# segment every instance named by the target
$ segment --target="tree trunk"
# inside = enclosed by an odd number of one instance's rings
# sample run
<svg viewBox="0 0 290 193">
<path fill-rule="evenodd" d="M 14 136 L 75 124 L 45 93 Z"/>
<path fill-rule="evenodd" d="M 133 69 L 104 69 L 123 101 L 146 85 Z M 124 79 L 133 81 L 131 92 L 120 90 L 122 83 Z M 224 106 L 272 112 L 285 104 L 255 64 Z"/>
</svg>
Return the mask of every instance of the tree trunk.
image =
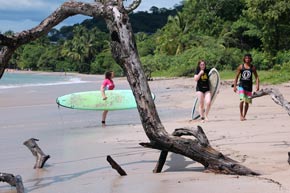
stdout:
<svg viewBox="0 0 290 193">
<path fill-rule="evenodd" d="M 112 54 L 117 63 L 124 69 L 129 83 L 134 94 L 141 121 L 146 134 L 150 141 L 149 143 L 143 143 L 140 145 L 161 150 L 165 157 L 165 152 L 168 151 L 180 154 L 190 158 L 202 164 L 205 168 L 217 173 L 235 174 L 244 175 L 257 175 L 259 174 L 239 164 L 235 161 L 214 150 L 209 144 L 207 139 L 200 126 L 197 130 L 184 129 L 185 133 L 178 130 L 175 135 L 180 135 L 179 137 L 173 136 L 167 133 L 161 122 L 151 95 L 150 89 L 141 65 L 134 37 L 128 15 L 121 5 L 112 9 L 112 18 L 109 19 L 105 18 L 111 37 L 111 48 Z M 198 140 L 193 140 L 180 137 L 183 136 L 187 132 L 196 136 Z M 155 171 L 161 170 L 159 166 Z M 105 12 L 109 13 L 109 9 Z M 182 134 L 176 134 L 179 132 Z"/>
<path fill-rule="evenodd" d="M 150 89 L 140 61 L 134 36 L 128 15 L 128 11 L 132 11 L 140 4 L 141 0 L 134 0 L 130 7 L 125 9 L 123 5 L 123 0 L 109 0 L 103 1 L 99 0 L 95 0 L 95 3 L 90 4 L 71 1 L 65 3 L 38 26 L 30 30 L 23 32 L 16 36 L 7 38 L 2 35 L 0 37 L 0 45 L 4 45 L 8 49 L 7 53 L 4 48 L 0 54 L 0 78 L 14 50 L 21 45 L 29 42 L 47 33 L 53 27 L 68 17 L 73 15 L 80 14 L 91 16 L 97 19 L 100 16 L 104 18 L 110 33 L 111 41 L 111 48 L 112 54 L 116 62 L 121 66 L 125 73 L 136 100 L 137 107 L 144 130 L 150 142 L 142 145 L 161 150 L 162 154 L 159 166 L 156 169 L 156 171 L 161 171 L 163 162 L 166 159 L 165 152 L 171 152 L 183 155 L 192 159 L 202 164 L 206 168 L 218 173 L 236 174 L 243 175 L 255 175 L 258 174 L 232 160 L 226 157 L 212 148 L 211 148 L 205 135 L 200 127 L 197 129 L 178 129 L 174 135 L 168 134 L 161 122 L 151 95 Z M 195 136 L 197 140 L 182 138 L 182 135 L 187 135 L 189 134 Z"/>
</svg>

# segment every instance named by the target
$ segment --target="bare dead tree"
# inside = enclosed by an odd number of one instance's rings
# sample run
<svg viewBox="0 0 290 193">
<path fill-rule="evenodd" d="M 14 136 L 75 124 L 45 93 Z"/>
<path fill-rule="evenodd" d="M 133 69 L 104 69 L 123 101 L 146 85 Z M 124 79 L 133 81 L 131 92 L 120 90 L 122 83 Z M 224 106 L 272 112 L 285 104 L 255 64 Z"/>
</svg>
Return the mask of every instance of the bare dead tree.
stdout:
<svg viewBox="0 0 290 193">
<path fill-rule="evenodd" d="M 233 161 L 214 150 L 208 145 L 204 148 L 201 141 L 183 138 L 184 133 L 177 137 L 168 133 L 162 124 L 156 109 L 146 77 L 142 68 L 132 28 L 129 20 L 128 13 L 136 8 L 140 4 L 141 0 L 134 0 L 132 4 L 125 8 L 123 4 L 123 0 L 95 0 L 95 3 L 84 3 L 71 1 L 63 3 L 60 7 L 38 25 L 30 30 L 22 32 L 16 35 L 10 37 L 0 36 L 0 45 L 4 46 L 1 51 L 0 56 L 0 75 L 2 75 L 12 54 L 19 45 L 25 44 L 42 36 L 55 26 L 68 17 L 79 14 L 90 16 L 96 19 L 101 16 L 105 19 L 110 35 L 111 52 L 115 60 L 125 72 L 127 79 L 134 94 L 143 128 L 150 142 L 145 144 L 148 147 L 158 149 L 164 152 L 171 152 L 183 155 L 192 159 L 202 164 L 205 168 L 217 173 L 235 174 L 242 175 L 256 175 L 257 173 Z M 195 132 L 185 128 L 188 133 Z"/>
<path fill-rule="evenodd" d="M 36 162 L 34 166 L 34 169 L 39 168 L 43 168 L 43 167 L 45 163 L 50 157 L 50 155 L 46 155 L 41 149 L 36 142 L 36 141 L 40 141 L 38 139 L 32 138 L 28 140 L 27 140 L 23 143 L 32 153 L 36 158 Z"/>
<path fill-rule="evenodd" d="M 276 88 L 265 88 L 258 91 L 254 92 L 251 98 L 253 99 L 254 98 L 261 97 L 266 95 L 270 95 L 273 101 L 277 104 L 283 107 L 287 112 L 290 117 L 290 104 L 283 96 L 280 91 Z"/>
</svg>

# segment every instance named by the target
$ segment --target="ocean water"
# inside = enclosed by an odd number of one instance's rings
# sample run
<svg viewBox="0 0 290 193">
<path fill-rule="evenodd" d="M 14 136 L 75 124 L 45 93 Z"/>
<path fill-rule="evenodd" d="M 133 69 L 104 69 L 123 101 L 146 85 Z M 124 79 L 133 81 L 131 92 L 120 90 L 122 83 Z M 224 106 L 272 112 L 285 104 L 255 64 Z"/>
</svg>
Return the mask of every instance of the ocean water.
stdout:
<svg viewBox="0 0 290 193">
<path fill-rule="evenodd" d="M 33 73 L 23 73 L 5 72 L 1 79 L 0 80 L 0 89 L 5 89 L 21 87 L 41 86 L 50 85 L 71 84 L 86 82 L 81 80 L 81 78 L 75 76 L 69 75 L 56 74 L 56 75 L 51 74 Z"/>
</svg>

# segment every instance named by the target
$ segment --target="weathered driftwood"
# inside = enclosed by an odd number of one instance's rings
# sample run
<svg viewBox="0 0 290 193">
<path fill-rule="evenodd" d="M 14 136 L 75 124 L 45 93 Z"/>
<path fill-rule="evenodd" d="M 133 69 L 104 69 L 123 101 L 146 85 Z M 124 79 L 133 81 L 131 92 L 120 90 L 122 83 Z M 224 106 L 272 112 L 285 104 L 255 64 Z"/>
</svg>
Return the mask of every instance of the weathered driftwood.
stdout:
<svg viewBox="0 0 290 193">
<path fill-rule="evenodd" d="M 20 175 L 16 175 L 15 180 L 16 178 L 16 187 L 17 193 L 24 193 L 24 191 L 25 193 L 24 188 L 22 180 L 22 177 Z"/>
<path fill-rule="evenodd" d="M 172 135 L 175 136 L 180 137 L 183 135 L 191 135 L 196 137 L 200 143 L 201 145 L 206 146 L 210 143 L 209 142 L 201 127 L 197 126 L 199 127 L 195 130 L 193 129 L 182 128 L 176 129 L 175 130 Z M 159 173 L 161 172 L 164 165 L 165 164 L 168 153 L 168 151 L 161 150 L 160 156 L 158 161 L 156 165 L 154 170 L 152 171 L 155 173 Z M 140 144 L 146 146 L 145 143 L 142 143 Z"/>
<path fill-rule="evenodd" d="M 159 173 L 161 172 L 164 165 L 165 164 L 168 153 L 168 151 L 161 150 L 161 151 L 158 162 L 157 163 L 153 171 L 153 173 Z M 141 145 L 143 145 L 142 142 Z"/>
<path fill-rule="evenodd" d="M 13 174 L 5 173 L 1 173 L 0 171 L 0 180 L 1 182 L 5 182 L 11 185 L 12 186 L 16 187 L 17 193 L 24 193 L 24 188 L 21 176 L 19 175 L 14 176 Z"/>
<path fill-rule="evenodd" d="M 127 174 L 116 161 L 113 160 L 111 156 L 108 155 L 107 157 L 107 161 L 110 163 L 111 167 L 117 171 L 121 176 L 126 176 Z"/>
<path fill-rule="evenodd" d="M 208 169 L 214 172 L 221 173 L 245 175 L 256 175 L 257 173 L 239 164 L 230 162 L 231 159 L 225 157 L 220 153 L 215 152 L 209 146 L 207 149 L 203 148 L 198 148 L 201 146 L 194 140 L 188 139 L 180 137 L 176 137 L 168 134 L 162 124 L 151 96 L 151 91 L 142 68 L 132 30 L 128 15 L 120 8 L 113 9 L 112 16 L 113 19 L 105 19 L 112 38 L 111 41 L 111 48 L 112 54 L 117 63 L 123 68 L 126 73 L 128 81 L 134 94 L 141 121 L 146 134 L 150 141 L 147 145 L 153 148 L 180 154 L 190 158 L 204 165 Z M 204 150 L 208 150 L 208 152 L 203 152 Z M 223 156 L 225 161 L 222 161 Z"/>
<path fill-rule="evenodd" d="M 285 99 L 284 98 L 280 91 L 276 88 L 265 88 L 263 89 L 262 89 L 253 93 L 252 97 L 251 97 L 252 99 L 255 98 L 267 95 L 270 95 L 273 101 L 277 104 L 283 107 L 287 112 L 290 117 L 290 103 Z"/>
<path fill-rule="evenodd" d="M 0 78 L 8 62 L 16 48 L 40 37 L 48 33 L 51 29 L 62 21 L 71 16 L 79 14 L 90 16 L 96 19 L 102 16 L 105 20 L 111 37 L 110 41 L 112 56 L 125 72 L 126 76 L 134 95 L 142 124 L 145 132 L 150 141 L 149 146 L 165 151 L 181 154 L 203 164 L 207 168 L 215 172 L 224 173 L 246 175 L 252 175 L 256 173 L 238 164 L 228 164 L 228 162 L 222 162 L 219 160 L 230 160 L 209 147 L 205 148 L 201 146 L 202 142 L 195 140 L 178 137 L 168 134 L 161 122 L 155 106 L 147 80 L 147 78 L 142 68 L 132 28 L 129 19 L 128 12 L 132 11 L 140 4 L 141 0 L 134 0 L 132 4 L 126 9 L 123 5 L 123 0 L 95 0 L 95 3 L 89 3 L 70 1 L 63 3 L 60 7 L 33 29 L 25 31 L 11 37 L 6 37 L 0 34 L 0 45 L 5 46 L 1 49 L 0 56 Z M 203 152 L 205 149 L 207 152 Z"/>
<path fill-rule="evenodd" d="M 12 186 L 16 186 L 16 179 L 14 175 L 13 174 L 5 173 L 0 172 L 0 180 L 1 182 L 5 182 L 11 185 Z"/>
<path fill-rule="evenodd" d="M 160 172 L 166 160 L 165 152 L 164 149 L 184 155 L 200 163 L 204 166 L 206 170 L 218 173 L 230 174 L 247 175 L 259 175 L 259 173 L 255 172 L 248 168 L 240 164 L 236 161 L 224 155 L 220 152 L 211 147 L 207 138 L 204 132 L 200 126 L 196 128 L 177 128 L 172 135 L 176 137 L 171 140 L 172 146 L 167 146 L 166 148 L 156 143 L 140 143 L 142 146 L 161 150 L 160 158 L 155 168 L 154 172 Z M 178 145 L 182 147 L 187 146 L 187 151 L 178 152 L 176 149 L 172 150 L 172 148 L 176 148 L 173 146 L 178 146 Z M 193 136 L 197 139 L 193 140 L 186 138 L 182 138 L 182 136 Z"/>
<path fill-rule="evenodd" d="M 5 69 L 8 65 L 8 63 L 16 49 L 22 45 L 26 44 L 42 36 L 47 34 L 51 29 L 66 19 L 72 16 L 80 14 L 93 17 L 97 19 L 101 16 L 108 19 L 114 19 L 111 17 L 113 10 L 121 6 L 123 7 L 121 11 L 127 13 L 131 12 L 139 6 L 142 0 L 135 0 L 124 9 L 122 0 L 105 0 L 107 1 L 99 0 L 95 0 L 95 3 L 88 3 L 72 1 L 65 2 L 49 16 L 45 19 L 37 26 L 29 30 L 25 30 L 15 35 L 10 36 L 6 36 L 0 33 L 0 46 L 3 46 L 0 51 L 0 78 L 3 76 Z"/>
<path fill-rule="evenodd" d="M 23 143 L 26 147 L 27 146 L 32 153 L 36 158 L 36 162 L 34 166 L 34 170 L 36 168 L 43 168 L 43 167 L 45 163 L 50 157 L 50 155 L 47 155 L 44 153 L 43 152 L 36 142 L 36 141 L 40 141 L 38 139 L 32 138 L 28 140 Z"/>
</svg>

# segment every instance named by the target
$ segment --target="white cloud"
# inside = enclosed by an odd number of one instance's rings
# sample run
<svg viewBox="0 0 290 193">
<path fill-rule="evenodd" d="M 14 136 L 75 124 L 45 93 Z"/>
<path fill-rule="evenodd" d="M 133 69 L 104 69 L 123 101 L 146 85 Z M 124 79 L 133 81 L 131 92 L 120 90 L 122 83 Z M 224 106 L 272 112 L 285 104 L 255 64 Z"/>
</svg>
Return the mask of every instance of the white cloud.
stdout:
<svg viewBox="0 0 290 193">
<path fill-rule="evenodd" d="M 29 29 L 37 25 L 39 23 L 31 20 L 26 19 L 24 20 L 18 21 L 4 20 L 0 20 L 1 27 L 0 25 L 0 32 L 5 32 L 11 30 L 14 32 L 20 32 L 24 30 L 22 29 Z M 1 29 L 2 28 L 1 26 L 5 26 L 5 28 L 3 29 Z"/>
<path fill-rule="evenodd" d="M 153 6 L 160 8 L 172 8 L 175 6 L 173 5 L 180 4 L 181 0 L 142 0 L 142 1 L 137 10 L 138 11 L 144 11 L 148 10 Z"/>
<path fill-rule="evenodd" d="M 9 9 L 13 10 L 21 8 L 28 9 L 36 9 L 41 8 L 43 9 L 52 8 L 50 7 L 55 8 L 59 6 L 63 3 L 67 1 L 68 0 L 0 0 L 0 9 Z M 92 0 L 78 0 L 76 1 L 85 2 L 95 2 Z"/>
<path fill-rule="evenodd" d="M 36 21 L 29 19 L 24 19 L 22 20 L 0 20 L 0 33 L 3 33 L 11 30 L 12 31 L 16 33 L 20 32 L 24 30 L 28 30 L 33 28 L 37 26 L 42 21 Z M 90 17 L 82 16 L 74 16 L 65 20 L 56 26 L 55 27 L 56 29 L 60 29 L 63 26 L 70 26 L 76 24 L 74 23 L 79 23 L 83 21 L 84 19 L 88 19 Z"/>
<path fill-rule="evenodd" d="M 31 29 L 31 28 L 36 26 L 44 19 L 48 16 L 62 4 L 69 0 L 0 0 L 0 32 L 5 32 L 11 30 L 15 32 L 19 32 L 23 30 Z M 149 10 L 153 5 L 160 8 L 164 7 L 168 8 L 172 8 L 174 5 L 178 4 L 183 0 L 142 0 L 141 4 L 136 11 L 142 11 Z M 72 25 L 81 22 L 84 17 L 82 16 L 76 16 L 66 20 L 57 26 L 57 27 L 65 25 Z M 94 0 L 76 0 L 74 1 L 89 2 L 94 2 Z M 128 0 L 124 2 L 131 3 L 129 2 L 133 0 Z"/>
</svg>

